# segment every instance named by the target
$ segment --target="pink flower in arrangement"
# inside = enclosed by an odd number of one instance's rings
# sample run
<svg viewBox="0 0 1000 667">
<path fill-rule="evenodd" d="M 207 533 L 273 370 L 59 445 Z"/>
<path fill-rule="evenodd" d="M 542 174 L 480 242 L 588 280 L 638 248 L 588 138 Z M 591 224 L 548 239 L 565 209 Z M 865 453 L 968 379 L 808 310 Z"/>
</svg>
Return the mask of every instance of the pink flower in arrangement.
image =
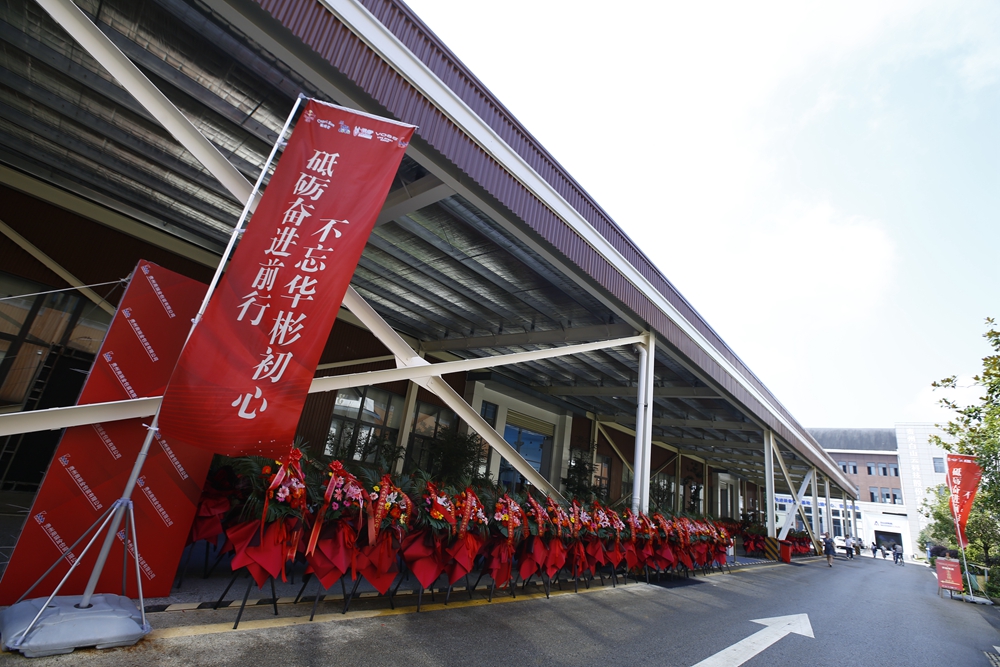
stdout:
<svg viewBox="0 0 1000 667">
<path fill-rule="evenodd" d="M 332 502 L 330 505 L 330 509 L 336 512 L 339 508 L 339 504 L 336 502 Z"/>
<path fill-rule="evenodd" d="M 286 500 L 289 494 L 289 490 L 287 486 L 283 485 L 277 489 L 276 493 L 276 497 L 279 502 L 282 502 Z"/>
<path fill-rule="evenodd" d="M 346 493 L 346 497 L 352 500 L 358 501 L 362 500 L 362 489 L 356 485 L 352 485 L 347 488 Z"/>
</svg>

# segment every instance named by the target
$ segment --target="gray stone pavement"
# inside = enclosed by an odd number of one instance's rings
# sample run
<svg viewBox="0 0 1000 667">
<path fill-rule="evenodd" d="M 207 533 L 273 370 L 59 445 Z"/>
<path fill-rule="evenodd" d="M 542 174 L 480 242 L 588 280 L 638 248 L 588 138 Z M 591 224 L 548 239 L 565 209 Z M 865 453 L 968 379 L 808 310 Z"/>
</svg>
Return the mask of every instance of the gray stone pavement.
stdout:
<svg viewBox="0 0 1000 667">
<path fill-rule="evenodd" d="M 323 603 L 316 622 L 307 622 L 310 605 L 282 605 L 276 618 L 269 607 L 250 608 L 238 631 L 231 630 L 235 609 L 151 613 L 154 633 L 132 649 L 82 650 L 71 655 L 33 660 L 31 665 L 138 665 L 142 664 L 229 665 L 427 665 L 693 665 L 763 630 L 752 620 L 807 613 L 815 637 L 792 634 L 780 639 L 746 662 L 747 666 L 858 665 L 991 665 L 987 656 L 1000 641 L 1000 611 L 938 596 L 932 570 L 918 566 L 896 567 L 891 561 L 838 558 L 830 569 L 823 559 L 801 559 L 790 565 L 762 565 L 735 569 L 732 574 L 615 587 L 592 585 L 578 593 L 519 595 L 514 601 L 504 593 L 489 604 L 483 597 L 455 599 L 447 606 L 425 600 L 424 612 L 415 613 L 411 602 L 391 611 L 384 599 L 362 601 L 346 615 L 339 614 L 339 603 Z M 1 654 L 0 665 L 27 664 L 22 656 Z"/>
</svg>

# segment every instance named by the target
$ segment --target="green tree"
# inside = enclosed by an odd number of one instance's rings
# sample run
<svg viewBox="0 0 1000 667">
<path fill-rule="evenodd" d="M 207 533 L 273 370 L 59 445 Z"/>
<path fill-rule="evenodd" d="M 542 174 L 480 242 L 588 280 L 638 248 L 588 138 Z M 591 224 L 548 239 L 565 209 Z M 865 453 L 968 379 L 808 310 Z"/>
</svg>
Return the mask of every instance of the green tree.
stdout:
<svg viewBox="0 0 1000 667">
<path fill-rule="evenodd" d="M 918 544 L 925 549 L 929 544 L 957 548 L 957 541 L 955 526 L 950 507 L 950 495 L 945 484 L 928 490 L 929 494 L 922 504 L 920 512 L 931 521 L 921 532 Z"/>
<path fill-rule="evenodd" d="M 956 416 L 941 428 L 949 437 L 932 436 L 931 441 L 947 450 L 977 456 L 979 464 L 983 471 L 983 477 L 981 485 L 982 493 L 990 500 L 1000 500 L 1000 330 L 996 329 L 994 319 L 986 318 L 988 329 L 984 336 L 987 340 L 993 353 L 983 358 L 983 367 L 981 373 L 973 378 L 975 386 L 981 387 L 984 393 L 976 403 L 963 407 L 947 397 L 940 400 L 941 405 L 953 411 Z M 952 376 L 931 384 L 938 389 L 955 389 L 957 385 L 957 376 Z"/>
</svg>

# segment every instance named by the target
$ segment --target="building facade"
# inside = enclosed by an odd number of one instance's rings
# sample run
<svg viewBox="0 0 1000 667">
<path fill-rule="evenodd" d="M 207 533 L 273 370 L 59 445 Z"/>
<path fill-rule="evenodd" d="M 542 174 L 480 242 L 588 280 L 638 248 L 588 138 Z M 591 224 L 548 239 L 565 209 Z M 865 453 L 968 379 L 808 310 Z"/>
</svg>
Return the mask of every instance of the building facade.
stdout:
<svg viewBox="0 0 1000 667">
<path fill-rule="evenodd" d="M 854 484 L 859 498 L 855 505 L 854 516 L 856 524 L 852 533 L 850 502 L 845 509 L 842 499 L 831 499 L 831 534 L 838 536 L 853 534 L 867 546 L 874 542 L 880 545 L 902 544 L 907 554 L 920 554 L 918 542 L 920 532 L 929 522 L 922 514 L 921 508 L 926 498 L 945 482 L 945 451 L 931 443 L 930 436 L 944 434 L 932 423 L 900 423 L 891 429 L 809 429 L 812 434 Z M 791 497 L 776 495 L 779 513 L 783 504 L 791 502 Z M 823 523 L 825 499 L 818 500 Z M 811 514 L 811 500 L 807 498 L 807 513 Z"/>
</svg>

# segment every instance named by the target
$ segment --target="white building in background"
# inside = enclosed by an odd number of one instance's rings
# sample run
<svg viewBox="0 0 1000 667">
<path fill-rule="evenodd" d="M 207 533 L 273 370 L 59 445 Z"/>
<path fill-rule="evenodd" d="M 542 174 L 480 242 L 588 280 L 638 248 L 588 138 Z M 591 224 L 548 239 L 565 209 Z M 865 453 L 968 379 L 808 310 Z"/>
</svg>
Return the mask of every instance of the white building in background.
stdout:
<svg viewBox="0 0 1000 667">
<path fill-rule="evenodd" d="M 841 497 L 831 497 L 831 526 L 826 525 L 825 499 L 822 487 L 818 488 L 819 532 L 829 531 L 834 536 L 856 535 L 867 547 L 873 542 L 888 545 L 901 542 L 907 554 L 920 554 L 917 542 L 920 531 L 929 521 L 919 512 L 929 490 L 945 482 L 945 451 L 931 444 L 929 439 L 932 434 L 944 435 L 931 423 L 901 423 L 890 429 L 810 429 L 810 433 L 834 459 L 855 485 L 861 499 L 854 506 L 854 526 L 851 522 L 851 502 L 845 507 Z M 787 509 L 791 507 L 792 496 L 776 493 L 775 500 L 779 526 L 783 522 Z M 813 496 L 807 495 L 803 506 L 807 516 L 812 516 Z M 795 528 L 803 529 L 801 519 L 797 517 Z"/>
<path fill-rule="evenodd" d="M 919 512 L 922 504 L 932 490 L 946 483 L 945 476 L 946 451 L 930 442 L 930 435 L 945 436 L 942 430 L 929 423 L 901 423 L 896 425 L 896 435 L 904 494 L 909 506 L 916 510 L 909 514 L 911 532 L 915 540 L 921 531 L 930 521 Z"/>
</svg>

